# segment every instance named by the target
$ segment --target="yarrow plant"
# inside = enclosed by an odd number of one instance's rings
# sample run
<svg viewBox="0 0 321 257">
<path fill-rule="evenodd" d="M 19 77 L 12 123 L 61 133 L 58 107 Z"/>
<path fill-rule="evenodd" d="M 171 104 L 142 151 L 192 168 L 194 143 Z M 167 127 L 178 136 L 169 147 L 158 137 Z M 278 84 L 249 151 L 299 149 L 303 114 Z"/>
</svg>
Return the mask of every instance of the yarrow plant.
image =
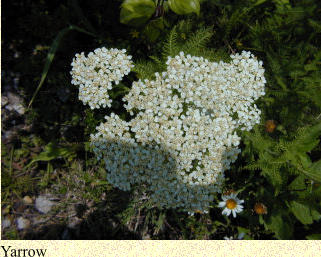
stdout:
<svg viewBox="0 0 321 257">
<path fill-rule="evenodd" d="M 132 57 L 126 54 L 126 49 L 121 50 L 112 48 L 111 49 L 99 48 L 89 53 L 87 57 L 82 53 L 75 56 L 71 65 L 72 67 L 71 73 L 72 77 L 72 84 L 79 85 L 79 98 L 84 104 L 88 104 L 92 110 L 93 109 L 103 107 L 111 107 L 112 102 L 107 91 L 112 89 L 112 84 L 115 83 L 116 85 L 122 80 L 123 76 L 128 74 L 133 66 L 131 59 Z"/>
<path fill-rule="evenodd" d="M 214 198 L 215 193 L 221 192 L 224 179 L 224 172 L 230 168 L 230 164 L 236 160 L 240 151 L 238 147 L 240 139 L 236 132 L 240 130 L 249 130 L 259 121 L 260 111 L 254 103 L 264 92 L 265 79 L 262 64 L 249 52 L 244 52 L 240 54 L 231 55 L 231 63 L 211 62 L 204 58 L 187 55 L 182 52 L 174 57 L 168 57 L 166 64 L 167 70 L 161 73 L 155 73 L 153 80 L 141 80 L 133 82 L 131 90 L 123 99 L 126 103 L 125 108 L 134 117 L 129 121 L 125 121 L 115 114 L 105 117 L 106 121 L 98 126 L 96 134 L 91 135 L 91 142 L 98 159 L 104 160 L 108 174 L 107 178 L 110 183 L 123 190 L 130 190 L 132 185 L 144 184 L 152 202 L 161 208 L 178 208 L 190 212 L 197 210 L 206 212 Z M 101 58 L 93 58 L 95 65 L 89 64 L 89 71 L 84 64 L 77 65 L 85 62 L 84 55 L 79 56 L 74 60 L 72 75 L 75 83 L 86 85 L 79 89 L 81 96 L 88 95 L 87 91 L 80 92 L 95 80 L 95 94 L 103 96 L 107 99 L 106 90 L 99 94 L 100 85 L 113 81 L 105 74 L 94 78 L 92 74 L 96 67 L 102 67 L 106 65 L 99 62 L 108 60 Z M 85 101 L 96 108 L 102 105 L 110 106 L 110 102 L 102 102 L 91 94 Z M 116 71 L 119 66 L 110 67 L 110 74 L 125 74 L 131 64 L 126 62 L 128 66 L 126 70 Z M 109 50 L 96 50 L 94 51 L 100 54 Z"/>
</svg>

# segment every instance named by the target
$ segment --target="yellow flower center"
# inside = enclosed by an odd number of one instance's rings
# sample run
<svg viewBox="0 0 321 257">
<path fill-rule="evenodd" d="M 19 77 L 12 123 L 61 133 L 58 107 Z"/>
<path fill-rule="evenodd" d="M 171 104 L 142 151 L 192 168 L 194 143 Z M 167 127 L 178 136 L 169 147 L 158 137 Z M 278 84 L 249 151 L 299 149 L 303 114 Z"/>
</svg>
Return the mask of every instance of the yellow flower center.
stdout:
<svg viewBox="0 0 321 257">
<path fill-rule="evenodd" d="M 229 209 L 233 209 L 237 206 L 237 202 L 236 201 L 232 199 L 228 199 L 226 202 L 226 207 Z"/>
</svg>

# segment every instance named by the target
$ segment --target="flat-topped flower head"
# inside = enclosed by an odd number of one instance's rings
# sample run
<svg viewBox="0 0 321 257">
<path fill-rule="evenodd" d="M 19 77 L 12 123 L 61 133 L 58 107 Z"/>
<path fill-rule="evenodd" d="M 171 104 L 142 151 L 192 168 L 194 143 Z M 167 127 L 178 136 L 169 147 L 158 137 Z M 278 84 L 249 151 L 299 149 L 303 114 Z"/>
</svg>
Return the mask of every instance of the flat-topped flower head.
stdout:
<svg viewBox="0 0 321 257">
<path fill-rule="evenodd" d="M 108 90 L 112 90 L 112 83 L 118 84 L 124 76 L 128 74 L 133 66 L 131 59 L 131 56 L 126 55 L 126 50 L 112 49 L 107 49 L 104 47 L 93 50 L 95 52 L 90 52 L 86 58 L 85 53 L 76 54 L 71 65 L 72 67 L 71 73 L 72 77 L 72 84 L 79 86 L 79 98 L 84 104 L 88 104 L 92 110 L 93 109 L 103 107 L 111 107 L 112 102 L 108 94 Z"/>
<path fill-rule="evenodd" d="M 244 200 L 241 200 L 237 198 L 237 194 L 233 193 L 229 194 L 231 195 L 222 195 L 222 200 L 219 204 L 218 207 L 223 208 L 222 214 L 228 216 L 232 213 L 234 218 L 235 218 L 237 213 L 239 213 L 243 211 L 243 206 L 240 204 L 244 203 Z"/>
<path fill-rule="evenodd" d="M 166 71 L 154 74 L 154 79 L 139 80 L 133 83 L 130 91 L 123 99 L 126 110 L 134 117 L 129 121 L 123 121 L 116 114 L 106 118 L 106 122 L 97 127 L 98 133 L 92 136 L 92 145 L 97 156 L 105 162 L 108 173 L 108 181 L 120 189 L 129 190 L 132 185 L 144 184 L 146 189 L 150 194 L 150 198 L 153 203 L 161 208 L 179 208 L 191 213 L 207 211 L 216 194 L 221 192 L 224 179 L 224 172 L 230 168 L 231 163 L 235 162 L 240 151 L 239 146 L 240 138 L 237 134 L 238 129 L 249 130 L 259 122 L 260 111 L 253 102 L 264 94 L 264 70 L 261 62 L 248 52 L 234 55 L 230 63 L 218 62 L 211 62 L 205 58 L 187 55 L 182 52 L 174 57 L 168 57 Z M 240 203 L 232 197 L 225 202 L 226 213 L 235 215 L 241 210 Z"/>
</svg>

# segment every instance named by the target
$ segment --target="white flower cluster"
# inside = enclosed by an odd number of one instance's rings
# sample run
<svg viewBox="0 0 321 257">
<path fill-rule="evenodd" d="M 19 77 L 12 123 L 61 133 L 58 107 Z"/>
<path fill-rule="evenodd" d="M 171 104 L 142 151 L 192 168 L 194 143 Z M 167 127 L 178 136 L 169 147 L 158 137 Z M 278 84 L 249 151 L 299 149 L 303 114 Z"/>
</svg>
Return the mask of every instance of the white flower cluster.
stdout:
<svg viewBox="0 0 321 257">
<path fill-rule="evenodd" d="M 231 56 L 231 63 L 218 62 L 211 62 L 201 57 L 193 57 L 182 52 L 177 57 L 168 57 L 167 66 L 167 71 L 160 74 L 155 72 L 155 79 L 134 82 L 131 91 L 122 99 L 128 103 L 124 106 L 134 117 L 128 122 L 121 120 L 117 115 L 113 114 L 97 127 L 98 133 L 90 137 L 98 158 L 104 159 L 108 172 L 108 180 L 113 184 L 123 190 L 129 190 L 132 184 L 145 184 L 155 204 L 161 207 L 172 208 L 179 207 L 184 210 L 192 212 L 196 210 L 207 211 L 215 193 L 221 191 L 221 186 L 224 179 L 224 173 L 236 159 L 240 151 L 238 147 L 240 139 L 236 133 L 236 129 L 249 130 L 259 121 L 260 112 L 253 102 L 264 94 L 265 77 L 261 62 L 248 52 Z"/>
<path fill-rule="evenodd" d="M 71 65 L 72 69 L 71 73 L 72 77 L 72 84 L 79 85 L 79 99 L 85 104 L 89 104 L 90 108 L 93 109 L 107 106 L 111 108 L 111 99 L 109 98 L 108 91 L 112 89 L 112 84 L 114 81 L 116 85 L 122 80 L 123 76 L 128 74 L 133 66 L 131 59 L 131 56 L 126 55 L 126 50 L 113 49 L 108 49 L 104 48 L 99 48 L 89 53 L 87 57 L 85 57 L 84 53 L 76 54 Z"/>
</svg>

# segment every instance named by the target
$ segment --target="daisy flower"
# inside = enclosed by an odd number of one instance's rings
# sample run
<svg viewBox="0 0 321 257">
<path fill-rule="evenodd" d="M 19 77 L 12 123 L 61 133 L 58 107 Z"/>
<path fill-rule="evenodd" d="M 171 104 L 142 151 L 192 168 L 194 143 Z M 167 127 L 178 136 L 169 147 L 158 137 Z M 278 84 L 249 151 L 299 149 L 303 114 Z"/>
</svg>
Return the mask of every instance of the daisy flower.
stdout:
<svg viewBox="0 0 321 257">
<path fill-rule="evenodd" d="M 243 211 L 243 206 L 240 204 L 244 203 L 244 200 L 241 200 L 237 198 L 237 194 L 233 193 L 232 193 L 228 195 L 223 195 L 222 198 L 223 201 L 219 203 L 218 207 L 223 208 L 225 209 L 222 212 L 223 215 L 227 215 L 228 216 L 232 213 L 234 218 L 236 217 L 236 213 L 239 213 Z"/>
<path fill-rule="evenodd" d="M 244 232 L 240 232 L 242 233 L 238 234 L 237 238 L 238 240 L 242 240 L 244 238 L 245 234 Z M 227 237 L 229 236 L 225 236 L 224 239 L 225 240 L 234 240 L 233 236 Z"/>
</svg>

